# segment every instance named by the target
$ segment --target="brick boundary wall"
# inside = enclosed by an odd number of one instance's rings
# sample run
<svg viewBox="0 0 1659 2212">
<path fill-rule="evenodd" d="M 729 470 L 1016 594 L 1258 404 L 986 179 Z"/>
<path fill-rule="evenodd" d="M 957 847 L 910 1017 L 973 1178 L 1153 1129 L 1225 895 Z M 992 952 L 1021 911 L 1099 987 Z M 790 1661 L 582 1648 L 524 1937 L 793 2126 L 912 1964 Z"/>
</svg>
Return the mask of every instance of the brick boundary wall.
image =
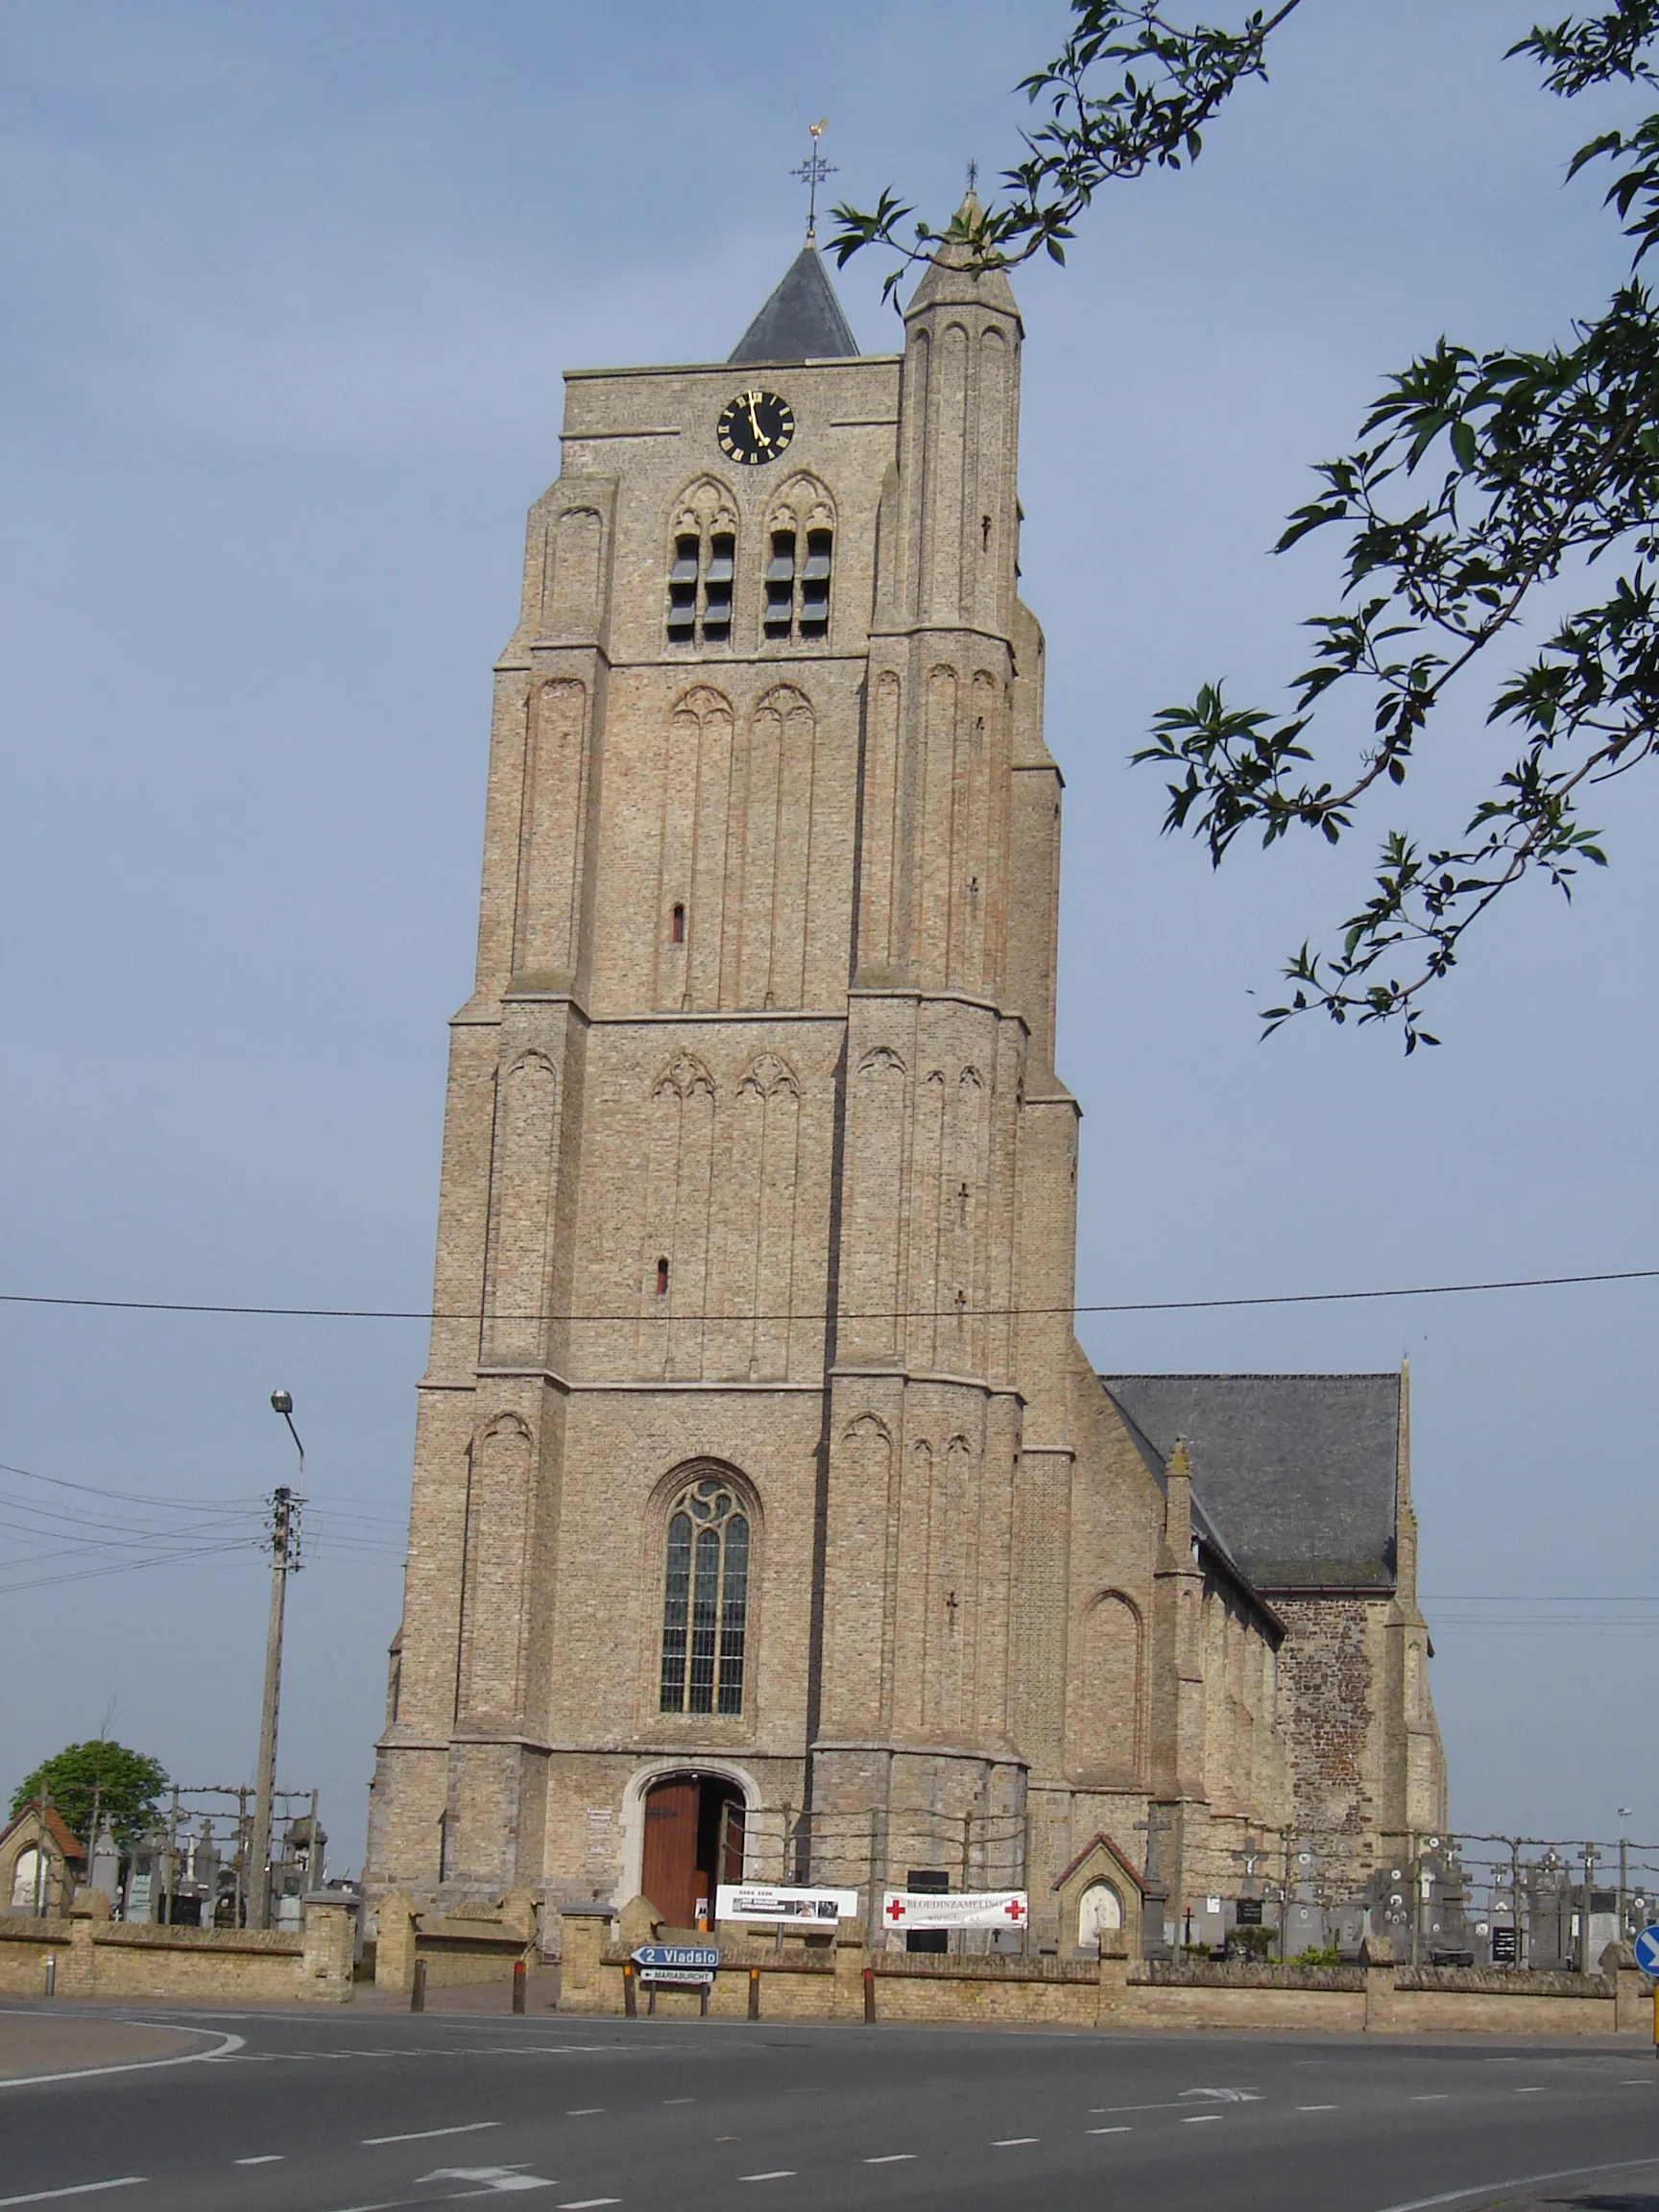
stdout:
<svg viewBox="0 0 1659 2212">
<path fill-rule="evenodd" d="M 55 1961 L 55 1994 L 65 1998 L 210 1999 L 342 2003 L 351 2000 L 356 1903 L 326 1895 L 305 1898 L 303 1934 L 117 1924 L 91 1909 L 57 1918 L 0 1917 L 0 1996 L 39 1998 L 46 1992 L 46 1960 Z"/>
<path fill-rule="evenodd" d="M 797 1942 L 780 1950 L 720 1938 L 721 1966 L 707 2004 L 710 2015 L 733 2017 L 747 2012 L 752 1971 L 758 1975 L 760 2018 L 862 2019 L 867 1970 L 877 2019 L 1100 2027 L 1282 2028 L 1334 2032 L 1576 2034 L 1652 2032 L 1652 1995 L 1627 1946 L 1609 1946 L 1598 1976 L 1407 1966 L 1369 1949 L 1358 1963 L 1330 1967 L 1160 1960 L 974 1958 L 869 1952 L 855 1938 L 809 1952 Z M 592 1913 L 565 1915 L 562 2011 L 621 2014 L 626 1949 L 611 1937 L 612 1922 Z M 695 2014 L 702 2007 L 695 1989 L 658 1990 L 655 2009 L 671 2016 Z"/>
</svg>

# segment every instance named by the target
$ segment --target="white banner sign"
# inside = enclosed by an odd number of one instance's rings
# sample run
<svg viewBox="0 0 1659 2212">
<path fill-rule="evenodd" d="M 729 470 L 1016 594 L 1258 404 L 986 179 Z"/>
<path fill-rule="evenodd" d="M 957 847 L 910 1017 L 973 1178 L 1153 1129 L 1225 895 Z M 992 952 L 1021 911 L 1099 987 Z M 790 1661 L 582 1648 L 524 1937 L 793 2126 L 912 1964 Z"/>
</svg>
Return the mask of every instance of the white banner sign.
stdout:
<svg viewBox="0 0 1659 2212">
<path fill-rule="evenodd" d="M 902 1931 L 974 1928 L 1024 1928 L 1028 1917 L 1027 1893 L 1022 1891 L 926 1894 L 887 1891 L 881 1917 L 885 1926 Z"/>
<path fill-rule="evenodd" d="M 717 1886 L 716 1919 L 775 1923 L 815 1923 L 832 1926 L 840 1919 L 855 1919 L 859 1911 L 856 1891 L 747 1883 Z"/>
</svg>

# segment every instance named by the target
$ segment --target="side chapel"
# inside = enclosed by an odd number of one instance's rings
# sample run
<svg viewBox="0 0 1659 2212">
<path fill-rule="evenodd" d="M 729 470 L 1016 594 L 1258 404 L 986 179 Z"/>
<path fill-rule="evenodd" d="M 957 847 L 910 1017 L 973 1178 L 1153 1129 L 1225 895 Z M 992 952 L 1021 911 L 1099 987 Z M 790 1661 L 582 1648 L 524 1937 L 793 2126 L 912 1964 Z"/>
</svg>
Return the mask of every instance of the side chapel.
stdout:
<svg viewBox="0 0 1659 2212">
<path fill-rule="evenodd" d="M 903 353 L 861 356 L 810 239 L 726 363 L 569 373 L 560 477 L 529 512 L 520 619 L 495 669 L 476 991 L 453 1020 L 430 1362 L 421 1387 L 406 1585 L 372 1802 L 368 1881 L 449 1904 L 527 1883 L 551 1904 L 647 1897 L 676 1926 L 721 1877 L 811 1880 L 878 1891 L 924 1868 L 958 1887 L 1026 1887 L 1035 1941 L 1066 1948 L 1130 1922 L 1156 1947 L 1210 1891 L 1236 1895 L 1292 1851 L 1355 1883 L 1446 1811 L 1410 1500 L 1407 1376 L 1097 1376 L 1071 1332 L 1078 1107 L 1055 1070 L 1054 999 L 1062 776 L 1043 735 L 1044 635 L 1018 594 L 1020 313 L 1005 274 L 929 266 L 905 310 Z"/>
</svg>

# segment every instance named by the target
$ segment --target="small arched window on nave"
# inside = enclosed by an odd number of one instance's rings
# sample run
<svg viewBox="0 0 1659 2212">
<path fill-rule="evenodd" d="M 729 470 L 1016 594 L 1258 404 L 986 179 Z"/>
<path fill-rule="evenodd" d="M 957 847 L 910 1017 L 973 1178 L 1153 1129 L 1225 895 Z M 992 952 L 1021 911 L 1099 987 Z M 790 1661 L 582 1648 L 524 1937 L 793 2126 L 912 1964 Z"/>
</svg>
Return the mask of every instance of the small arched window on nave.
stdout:
<svg viewBox="0 0 1659 2212">
<path fill-rule="evenodd" d="M 674 1500 L 668 1518 L 661 1679 L 660 1711 L 666 1713 L 738 1715 L 742 1709 L 751 1523 L 733 1487 L 717 1475 L 705 1474 L 692 1479 Z"/>
</svg>

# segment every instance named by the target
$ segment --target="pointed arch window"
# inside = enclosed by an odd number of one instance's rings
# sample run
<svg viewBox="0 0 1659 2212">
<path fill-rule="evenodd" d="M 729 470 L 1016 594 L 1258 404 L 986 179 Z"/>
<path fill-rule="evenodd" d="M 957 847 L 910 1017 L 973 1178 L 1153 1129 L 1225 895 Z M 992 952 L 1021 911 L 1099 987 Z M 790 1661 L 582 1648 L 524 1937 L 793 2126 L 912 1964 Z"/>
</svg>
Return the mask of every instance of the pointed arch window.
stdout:
<svg viewBox="0 0 1659 2212">
<path fill-rule="evenodd" d="M 730 643 L 735 569 L 736 541 L 735 517 L 711 486 L 703 486 L 683 510 L 675 526 L 668 576 L 667 637 L 670 643 L 722 645 Z"/>
<path fill-rule="evenodd" d="M 749 1518 L 733 1486 L 717 1476 L 705 1475 L 688 1483 L 675 1500 L 668 1518 L 661 1679 L 660 1710 L 665 1713 L 737 1715 L 742 1711 L 751 1532 Z"/>
</svg>

